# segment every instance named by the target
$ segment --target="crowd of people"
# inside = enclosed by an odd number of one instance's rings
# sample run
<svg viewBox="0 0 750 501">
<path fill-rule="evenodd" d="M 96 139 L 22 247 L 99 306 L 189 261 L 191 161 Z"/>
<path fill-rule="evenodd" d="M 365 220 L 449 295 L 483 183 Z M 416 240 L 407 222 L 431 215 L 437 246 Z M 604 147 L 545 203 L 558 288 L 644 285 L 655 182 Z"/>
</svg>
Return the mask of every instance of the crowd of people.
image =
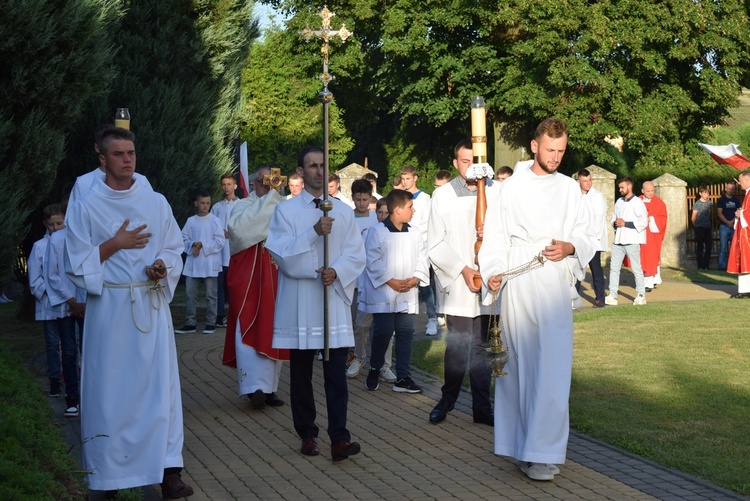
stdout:
<svg viewBox="0 0 750 501">
<path fill-rule="evenodd" d="M 496 454 L 515 458 L 522 473 L 535 480 L 553 480 L 565 461 L 568 436 L 568 409 L 573 353 L 573 310 L 581 305 L 580 287 L 590 267 L 597 308 L 617 304 L 620 272 L 627 259 L 636 281 L 635 305 L 646 305 L 646 293 L 661 283 L 659 260 L 667 223 L 666 204 L 656 196 L 653 182 L 645 182 L 638 198 L 629 177 L 618 180 L 619 197 L 611 214 L 586 168 L 572 178 L 557 172 L 567 148 L 568 132 L 565 122 L 551 117 L 539 124 L 529 145 L 534 158 L 500 170 L 478 184 L 471 140 L 462 140 L 454 148 L 455 175 L 444 169 L 435 174 L 433 196 L 417 189 L 418 169 L 407 164 L 392 181 L 393 189 L 383 198 L 377 192 L 377 179 L 371 173 L 351 184 L 351 200 L 342 194 L 338 175 L 325 176 L 323 149 L 308 146 L 299 153 L 287 196 L 280 193 L 267 166 L 253 173 L 250 193 L 239 199 L 234 174 L 221 176 L 222 199 L 212 207 L 209 191 L 197 191 L 194 200 L 196 212 L 180 229 L 167 202 L 136 169 L 135 134 L 110 126 L 99 131 L 95 143 L 101 166 L 77 180 L 67 209 L 56 203 L 43 212 L 48 233 L 35 245 L 29 260 L 29 276 L 48 347 L 50 396 L 67 395 L 66 417 L 81 416 L 84 464 L 91 488 L 115 497 L 119 489 L 159 483 L 167 500 L 191 495 L 194 490 L 181 479 L 183 435 L 181 394 L 174 333 L 187 334 L 198 331 L 198 286 L 202 282 L 206 298 L 204 335 L 226 326 L 222 363 L 237 370 L 238 392 L 254 409 L 286 405 L 277 394 L 282 363 L 289 362 L 291 416 L 303 456 L 320 455 L 318 422 L 312 376 L 318 360 L 322 361 L 331 460 L 340 462 L 362 451 L 347 427 L 348 383 L 367 369 L 363 387 L 377 392 L 385 382 L 395 393 L 414 394 L 423 391 L 410 375 L 416 315 L 425 304 L 427 337 L 445 327 L 444 380 L 440 399 L 425 420 L 438 426 L 453 410 L 468 370 L 474 424 L 494 426 Z M 722 246 L 728 271 L 740 274 L 740 292 L 750 294 L 750 250 L 748 242 L 748 196 L 741 207 L 727 186 L 727 201 L 720 202 L 722 234 L 737 233 Z M 508 377 L 493 380 L 486 353 L 491 315 L 501 314 L 509 347 Z M 174 330 L 169 304 L 183 274 L 186 288 L 185 325 Z M 691 217 L 702 242 L 711 207 L 701 194 Z M 611 251 L 609 294 L 605 293 L 601 253 Z M 486 200 L 486 222 L 475 226 L 479 195 Z M 740 187 L 750 189 L 750 171 L 740 174 Z M 705 253 L 699 254 L 699 267 L 708 266 Z M 614 228 L 614 241 L 608 243 L 608 224 Z M 80 393 L 77 356 L 82 355 Z M 62 359 L 51 348 L 62 344 Z"/>
</svg>

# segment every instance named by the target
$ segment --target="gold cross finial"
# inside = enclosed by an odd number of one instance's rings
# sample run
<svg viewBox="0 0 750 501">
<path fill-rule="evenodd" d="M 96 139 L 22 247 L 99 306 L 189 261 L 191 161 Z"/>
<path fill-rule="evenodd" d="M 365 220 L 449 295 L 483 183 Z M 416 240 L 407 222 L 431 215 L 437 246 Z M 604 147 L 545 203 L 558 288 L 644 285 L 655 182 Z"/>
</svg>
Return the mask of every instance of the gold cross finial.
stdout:
<svg viewBox="0 0 750 501">
<path fill-rule="evenodd" d="M 281 186 L 287 186 L 287 176 L 282 176 L 279 168 L 271 168 L 269 174 L 263 176 L 263 184 L 279 192 Z"/>
<path fill-rule="evenodd" d="M 336 15 L 325 6 L 319 14 L 322 19 L 322 29 L 318 30 L 312 30 L 308 25 L 300 33 L 308 43 L 313 36 L 323 40 L 323 44 L 321 51 L 324 57 L 324 66 L 323 73 L 318 77 L 323 83 L 325 92 L 327 89 L 328 83 L 335 78 L 328 73 L 329 42 L 338 35 L 343 42 L 354 33 L 347 29 L 344 22 L 338 30 L 332 30 L 330 20 Z"/>
</svg>

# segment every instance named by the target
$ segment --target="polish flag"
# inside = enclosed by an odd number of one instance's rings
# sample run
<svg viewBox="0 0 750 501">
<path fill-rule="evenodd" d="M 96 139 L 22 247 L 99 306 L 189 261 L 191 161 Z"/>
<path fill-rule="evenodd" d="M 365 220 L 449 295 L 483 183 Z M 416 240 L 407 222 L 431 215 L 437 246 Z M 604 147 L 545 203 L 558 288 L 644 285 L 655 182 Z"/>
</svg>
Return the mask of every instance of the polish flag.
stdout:
<svg viewBox="0 0 750 501">
<path fill-rule="evenodd" d="M 244 197 L 246 197 L 250 194 L 249 187 L 248 160 L 247 142 L 243 142 L 240 148 L 240 186 L 244 192 Z"/>
<path fill-rule="evenodd" d="M 732 144 L 719 146 L 710 145 L 699 143 L 699 144 L 705 151 L 709 153 L 714 160 L 720 164 L 729 165 L 739 170 L 743 170 L 750 167 L 750 160 L 741 153 L 736 144 Z"/>
</svg>

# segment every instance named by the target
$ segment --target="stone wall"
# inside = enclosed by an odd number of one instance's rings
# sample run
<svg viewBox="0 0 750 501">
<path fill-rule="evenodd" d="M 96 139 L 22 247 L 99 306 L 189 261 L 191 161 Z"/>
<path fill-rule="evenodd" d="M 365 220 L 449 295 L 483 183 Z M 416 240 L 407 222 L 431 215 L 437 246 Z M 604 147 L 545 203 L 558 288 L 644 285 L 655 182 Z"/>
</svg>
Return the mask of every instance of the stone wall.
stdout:
<svg viewBox="0 0 750 501">
<path fill-rule="evenodd" d="M 351 192 L 351 188 L 353 181 L 360 179 L 367 173 L 373 174 L 378 177 L 377 173 L 356 163 L 353 163 L 335 172 L 340 176 L 340 190 L 343 194 L 345 196 L 350 199 L 352 198 Z M 327 179 L 326 181 L 326 187 L 327 185 Z"/>
<path fill-rule="evenodd" d="M 686 233 L 687 207 L 687 182 L 667 173 L 653 180 L 656 195 L 664 201 L 667 207 L 668 219 L 667 229 L 664 239 L 661 256 L 661 265 L 676 268 L 696 267 L 695 261 L 688 262 L 687 257 Z"/>
</svg>

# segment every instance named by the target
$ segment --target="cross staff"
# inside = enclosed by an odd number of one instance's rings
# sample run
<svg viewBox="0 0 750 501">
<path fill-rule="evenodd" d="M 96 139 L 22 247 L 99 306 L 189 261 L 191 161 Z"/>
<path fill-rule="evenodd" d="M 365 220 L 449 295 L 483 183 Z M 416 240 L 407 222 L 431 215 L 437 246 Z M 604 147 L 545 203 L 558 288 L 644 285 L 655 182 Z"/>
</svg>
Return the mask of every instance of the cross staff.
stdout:
<svg viewBox="0 0 750 501">
<path fill-rule="evenodd" d="M 330 46 L 329 42 L 337 36 L 344 42 L 352 33 L 342 24 L 339 30 L 331 30 L 330 19 L 336 15 L 325 6 L 319 14 L 322 19 L 322 28 L 318 30 L 311 30 L 308 25 L 300 33 L 308 43 L 313 36 L 324 41 L 321 50 L 324 61 L 322 74 L 318 77 L 323 83 L 323 88 L 318 95 L 319 101 L 323 104 L 324 160 L 324 183 L 328 183 L 329 167 L 329 105 L 333 98 L 332 94 L 328 89 L 328 84 L 334 77 L 328 73 L 328 62 Z M 329 287 L 324 285 L 324 293 L 323 297 L 324 307 L 324 360 L 329 361 Z M 326 218 L 334 205 L 329 199 L 328 191 L 324 185 L 323 199 L 319 206 Z M 323 269 L 329 269 L 329 258 L 328 235 L 324 235 Z"/>
</svg>

